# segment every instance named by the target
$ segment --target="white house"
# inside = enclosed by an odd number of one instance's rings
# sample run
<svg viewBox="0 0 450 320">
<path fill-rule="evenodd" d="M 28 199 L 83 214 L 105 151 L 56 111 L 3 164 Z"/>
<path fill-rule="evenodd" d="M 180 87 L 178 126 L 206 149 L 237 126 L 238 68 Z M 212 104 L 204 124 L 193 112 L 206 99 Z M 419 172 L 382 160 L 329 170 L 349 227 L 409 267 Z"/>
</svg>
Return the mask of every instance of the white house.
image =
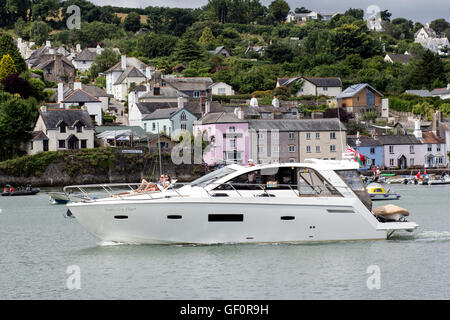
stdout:
<svg viewBox="0 0 450 320">
<path fill-rule="evenodd" d="M 101 54 L 104 49 L 103 49 L 98 44 L 96 48 L 86 48 L 73 59 L 72 58 L 72 62 L 76 69 L 77 69 L 84 72 L 89 70 L 93 64 L 96 56 Z"/>
<path fill-rule="evenodd" d="M 75 107 L 85 107 L 88 112 L 90 116 L 98 125 L 102 125 L 103 120 L 102 115 L 102 101 L 95 97 L 90 94 L 81 88 L 81 83 L 74 83 L 74 91 L 65 97 L 63 88 L 62 83 L 58 83 L 58 103 L 61 109 L 69 109 Z"/>
<path fill-rule="evenodd" d="M 332 97 L 338 96 L 342 91 L 342 83 L 340 77 L 294 77 L 292 78 L 278 78 L 277 81 L 276 87 L 284 86 L 290 88 L 298 81 L 303 81 L 303 83 L 295 95 L 297 96 L 308 95 L 320 96 L 321 95 Z"/>
<path fill-rule="evenodd" d="M 94 126 L 87 110 L 83 109 L 48 109 L 47 106 L 42 106 L 39 111 L 39 115 L 36 123 L 34 127 L 33 136 L 32 140 L 27 145 L 27 154 L 33 154 L 45 151 L 54 151 L 72 149 L 94 148 Z"/>
<path fill-rule="evenodd" d="M 219 83 L 214 83 L 209 86 L 212 95 L 227 95 L 225 96 L 233 95 L 236 93 L 235 92 L 231 86 L 223 82 L 217 82 Z"/>
<path fill-rule="evenodd" d="M 448 38 L 439 36 L 437 34 L 433 29 L 428 26 L 423 27 L 414 34 L 415 42 L 420 44 L 421 46 L 430 50 L 431 51 L 436 53 L 440 55 L 444 55 L 449 54 L 442 51 L 446 48 L 450 48 L 450 44 Z"/>
<path fill-rule="evenodd" d="M 125 101 L 129 90 L 132 84 L 138 85 L 152 78 L 152 74 L 155 70 L 155 68 L 146 64 L 135 58 L 128 58 L 124 55 L 120 56 L 122 60 L 105 72 L 106 78 L 106 90 L 108 94 L 112 94 L 116 100 Z"/>
<path fill-rule="evenodd" d="M 295 13 L 291 11 L 287 14 L 286 20 L 289 24 L 290 22 L 301 23 L 307 22 L 309 20 L 318 20 L 318 13 L 314 11 L 312 11 L 308 13 Z"/>
<path fill-rule="evenodd" d="M 143 120 L 144 130 L 151 133 L 157 134 L 158 132 L 162 132 L 168 136 L 172 136 L 172 134 L 178 130 L 186 130 L 192 132 L 193 124 L 198 118 L 193 114 L 181 104 L 177 107 L 171 108 L 158 109 L 149 115 L 144 116 Z"/>
<path fill-rule="evenodd" d="M 431 92 L 431 96 L 439 96 L 441 100 L 450 99 L 450 83 L 448 83 L 446 88 L 437 88 L 432 91 Z"/>
</svg>

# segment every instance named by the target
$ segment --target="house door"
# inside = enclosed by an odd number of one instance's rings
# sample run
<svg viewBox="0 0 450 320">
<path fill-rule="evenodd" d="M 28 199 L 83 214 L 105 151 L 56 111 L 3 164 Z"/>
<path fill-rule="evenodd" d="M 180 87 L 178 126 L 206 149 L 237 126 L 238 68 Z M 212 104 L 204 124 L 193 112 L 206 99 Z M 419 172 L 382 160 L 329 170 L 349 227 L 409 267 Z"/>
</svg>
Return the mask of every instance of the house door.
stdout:
<svg viewBox="0 0 450 320">
<path fill-rule="evenodd" d="M 79 149 L 79 139 L 74 135 L 72 135 L 68 140 L 68 149 Z"/>
<path fill-rule="evenodd" d="M 426 162 L 429 168 L 430 167 L 434 167 L 435 165 L 434 161 L 434 157 L 433 155 L 429 155 L 428 157 L 427 155 Z"/>
<path fill-rule="evenodd" d="M 407 166 L 407 161 L 405 156 L 403 154 L 398 160 L 398 167 L 401 169 L 405 169 Z"/>
</svg>

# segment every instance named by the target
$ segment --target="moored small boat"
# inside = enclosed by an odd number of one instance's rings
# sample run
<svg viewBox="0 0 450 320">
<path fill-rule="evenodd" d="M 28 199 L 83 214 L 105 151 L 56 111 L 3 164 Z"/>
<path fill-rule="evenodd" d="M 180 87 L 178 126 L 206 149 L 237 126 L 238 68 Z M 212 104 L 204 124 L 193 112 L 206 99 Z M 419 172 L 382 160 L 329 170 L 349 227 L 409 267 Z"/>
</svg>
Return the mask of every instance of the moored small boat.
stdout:
<svg viewBox="0 0 450 320">
<path fill-rule="evenodd" d="M 6 185 L 3 190 L 2 195 L 3 196 L 21 196 L 34 195 L 40 192 L 40 188 L 33 188 L 29 185 L 25 188 L 21 187 L 17 189 L 9 185 Z"/>
<path fill-rule="evenodd" d="M 377 183 L 371 183 L 366 187 L 369 194 L 371 198 L 371 200 L 396 200 L 400 198 L 400 194 L 395 193 L 391 193 L 390 190 L 386 191 L 382 185 Z"/>
<path fill-rule="evenodd" d="M 55 204 L 66 204 L 70 201 L 68 196 L 63 192 L 49 192 L 49 194 L 51 201 Z"/>
</svg>

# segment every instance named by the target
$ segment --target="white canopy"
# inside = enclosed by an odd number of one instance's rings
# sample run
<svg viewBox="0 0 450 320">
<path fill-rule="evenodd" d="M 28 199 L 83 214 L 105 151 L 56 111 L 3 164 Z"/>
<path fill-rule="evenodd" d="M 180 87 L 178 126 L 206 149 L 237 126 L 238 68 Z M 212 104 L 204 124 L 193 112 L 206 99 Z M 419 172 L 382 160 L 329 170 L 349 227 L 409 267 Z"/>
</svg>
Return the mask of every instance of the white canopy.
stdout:
<svg viewBox="0 0 450 320">
<path fill-rule="evenodd" d="M 105 131 L 99 134 L 98 135 L 99 138 L 106 140 L 110 139 L 125 140 L 129 140 L 132 136 L 134 140 L 135 139 L 145 138 L 147 136 L 143 135 L 140 135 L 132 130 L 131 129 L 128 129 L 124 130 L 111 130 Z"/>
</svg>

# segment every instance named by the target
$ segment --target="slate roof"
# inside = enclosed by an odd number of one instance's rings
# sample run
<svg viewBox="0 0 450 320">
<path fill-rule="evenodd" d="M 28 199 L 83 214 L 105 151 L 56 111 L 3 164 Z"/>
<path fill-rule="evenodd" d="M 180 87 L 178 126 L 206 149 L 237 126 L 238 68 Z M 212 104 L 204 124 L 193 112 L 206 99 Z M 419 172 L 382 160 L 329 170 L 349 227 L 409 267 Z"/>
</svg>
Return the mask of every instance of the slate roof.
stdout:
<svg viewBox="0 0 450 320">
<path fill-rule="evenodd" d="M 169 86 L 165 86 L 167 87 L 160 87 L 160 94 L 155 96 L 153 93 L 153 88 L 148 92 L 144 93 L 140 98 L 140 99 L 154 97 L 174 98 L 183 97 L 187 97 L 189 96 L 180 91 L 176 89 Z"/>
<path fill-rule="evenodd" d="M 280 86 L 288 86 L 292 84 L 295 81 L 301 78 L 299 77 L 295 77 L 291 78 L 287 77 L 282 77 L 284 78 L 277 78 L 277 82 L 278 82 Z"/>
<path fill-rule="evenodd" d="M 346 131 L 345 125 L 340 122 L 336 117 L 332 119 L 291 119 L 269 120 L 248 120 L 249 128 L 257 130 L 265 129 L 269 130 L 290 131 Z"/>
<path fill-rule="evenodd" d="M 421 144 L 420 140 L 419 140 L 413 135 L 381 135 L 377 136 L 377 138 L 383 146 L 384 145 L 404 145 Z"/>
<path fill-rule="evenodd" d="M 315 86 L 320 87 L 342 87 L 342 83 L 340 78 L 338 77 L 301 77 L 304 79 L 314 84 Z"/>
<path fill-rule="evenodd" d="M 78 55 L 76 56 L 74 60 L 79 61 L 94 61 L 96 56 L 97 56 L 97 48 L 86 48 L 82 50 L 82 52 Z"/>
<path fill-rule="evenodd" d="M 175 108 L 179 105 L 175 102 L 137 102 L 136 105 L 143 116 L 144 115 L 148 115 L 152 113 L 156 110 L 158 109 Z"/>
<path fill-rule="evenodd" d="M 197 124 L 201 124 L 205 125 L 205 124 L 226 123 L 245 123 L 248 121 L 238 119 L 234 114 L 235 113 L 219 112 L 212 112 L 214 113 L 209 113 L 204 116 L 195 123 Z"/>
<path fill-rule="evenodd" d="M 47 129 L 57 129 L 57 124 L 63 121 L 69 126 L 73 126 L 77 120 L 81 122 L 85 127 L 87 129 L 94 129 L 93 124 L 90 116 L 87 110 L 77 109 L 49 109 L 45 112 L 39 111 L 39 113 L 42 118 L 45 125 Z"/>
<path fill-rule="evenodd" d="M 36 69 L 41 70 L 48 66 L 53 65 L 55 61 L 54 58 L 54 56 L 50 55 L 49 55 L 42 58 L 42 62 L 41 60 L 38 65 L 32 65 L 33 69 Z M 71 62 L 66 58 L 65 57 L 61 57 L 62 62 L 68 65 L 73 68 L 75 68 Z M 46 60 L 43 59 L 45 58 Z"/>
<path fill-rule="evenodd" d="M 377 93 L 381 96 L 383 96 L 381 93 L 367 83 L 362 83 L 358 84 L 352 85 L 347 88 L 340 94 L 336 97 L 337 99 L 348 98 L 355 96 L 359 92 L 367 87 L 372 89 L 373 91 Z"/>
<path fill-rule="evenodd" d="M 149 120 L 164 119 L 168 119 L 181 110 L 185 109 L 183 107 L 182 109 L 177 107 L 175 108 L 169 108 L 157 109 L 153 112 L 150 114 L 146 115 L 141 119 L 144 120 Z"/>
<path fill-rule="evenodd" d="M 359 141 L 360 139 L 360 145 L 358 146 L 364 147 L 368 147 L 383 146 L 383 144 L 377 139 L 371 138 L 373 137 L 360 136 Z M 356 143 L 357 137 L 353 135 L 351 136 L 347 136 L 347 143 L 351 146 L 356 146 Z"/>
<path fill-rule="evenodd" d="M 434 96 L 448 94 L 450 94 L 450 90 L 446 88 L 437 88 L 432 91 L 431 90 L 431 95 Z"/>
<path fill-rule="evenodd" d="M 219 52 L 223 50 L 226 51 L 226 54 L 229 54 L 228 50 L 223 46 L 219 46 L 217 47 L 213 50 L 209 51 L 210 53 L 215 55 L 221 53 Z"/>
<path fill-rule="evenodd" d="M 407 64 L 413 57 L 412 55 L 398 54 L 392 53 L 388 53 L 387 56 L 394 62 L 398 62 L 403 64 Z"/>
<path fill-rule="evenodd" d="M 125 79 L 129 77 L 140 78 L 146 78 L 145 76 L 140 70 L 133 66 L 129 66 L 120 76 L 114 84 L 117 85 L 122 83 Z"/>
<path fill-rule="evenodd" d="M 190 78 L 186 77 L 181 77 L 179 78 L 171 78 L 165 79 L 166 83 L 170 84 L 170 85 L 178 90 L 183 91 L 204 91 L 208 89 L 209 87 L 213 82 L 211 78 L 209 77 L 194 77 Z"/>
<path fill-rule="evenodd" d="M 89 94 L 90 95 L 97 98 L 100 97 L 109 97 L 112 95 L 107 94 L 104 90 L 94 85 L 88 85 L 82 84 L 82 90 Z M 70 95 L 74 90 L 69 87 L 65 86 L 64 88 L 63 95 L 64 99 Z M 49 89 L 55 91 L 55 93 L 51 96 L 49 100 L 52 101 L 57 101 L 58 97 L 57 88 L 53 88 Z"/>
<path fill-rule="evenodd" d="M 127 64 L 126 62 L 127 67 L 131 67 L 130 66 L 140 69 L 138 70 L 145 70 L 147 66 L 148 67 L 151 67 L 149 68 L 154 69 L 154 67 L 152 66 L 150 66 L 144 63 L 138 59 L 133 57 L 128 57 L 126 58 Z M 124 71 L 121 67 L 121 61 L 120 61 L 117 63 L 112 67 L 106 71 L 104 72 L 107 73 L 114 71 Z"/>
<path fill-rule="evenodd" d="M 49 139 L 45 134 L 43 131 L 33 131 L 32 134 L 32 140 L 34 141 L 45 140 L 49 140 Z"/>
<path fill-rule="evenodd" d="M 415 95 L 423 97 L 430 97 L 432 96 L 429 90 L 406 90 L 405 92 L 406 94 Z"/>
<path fill-rule="evenodd" d="M 62 101 L 63 103 L 80 102 L 101 102 L 97 98 L 91 95 L 85 91 L 81 89 L 77 89 L 71 93 Z"/>
<path fill-rule="evenodd" d="M 139 136 L 144 136 L 149 134 L 141 127 L 139 126 L 128 126 L 120 125 L 118 126 L 96 126 L 95 129 L 96 133 L 100 134 L 101 133 L 108 131 L 115 131 L 130 130 L 134 133 Z"/>
</svg>

